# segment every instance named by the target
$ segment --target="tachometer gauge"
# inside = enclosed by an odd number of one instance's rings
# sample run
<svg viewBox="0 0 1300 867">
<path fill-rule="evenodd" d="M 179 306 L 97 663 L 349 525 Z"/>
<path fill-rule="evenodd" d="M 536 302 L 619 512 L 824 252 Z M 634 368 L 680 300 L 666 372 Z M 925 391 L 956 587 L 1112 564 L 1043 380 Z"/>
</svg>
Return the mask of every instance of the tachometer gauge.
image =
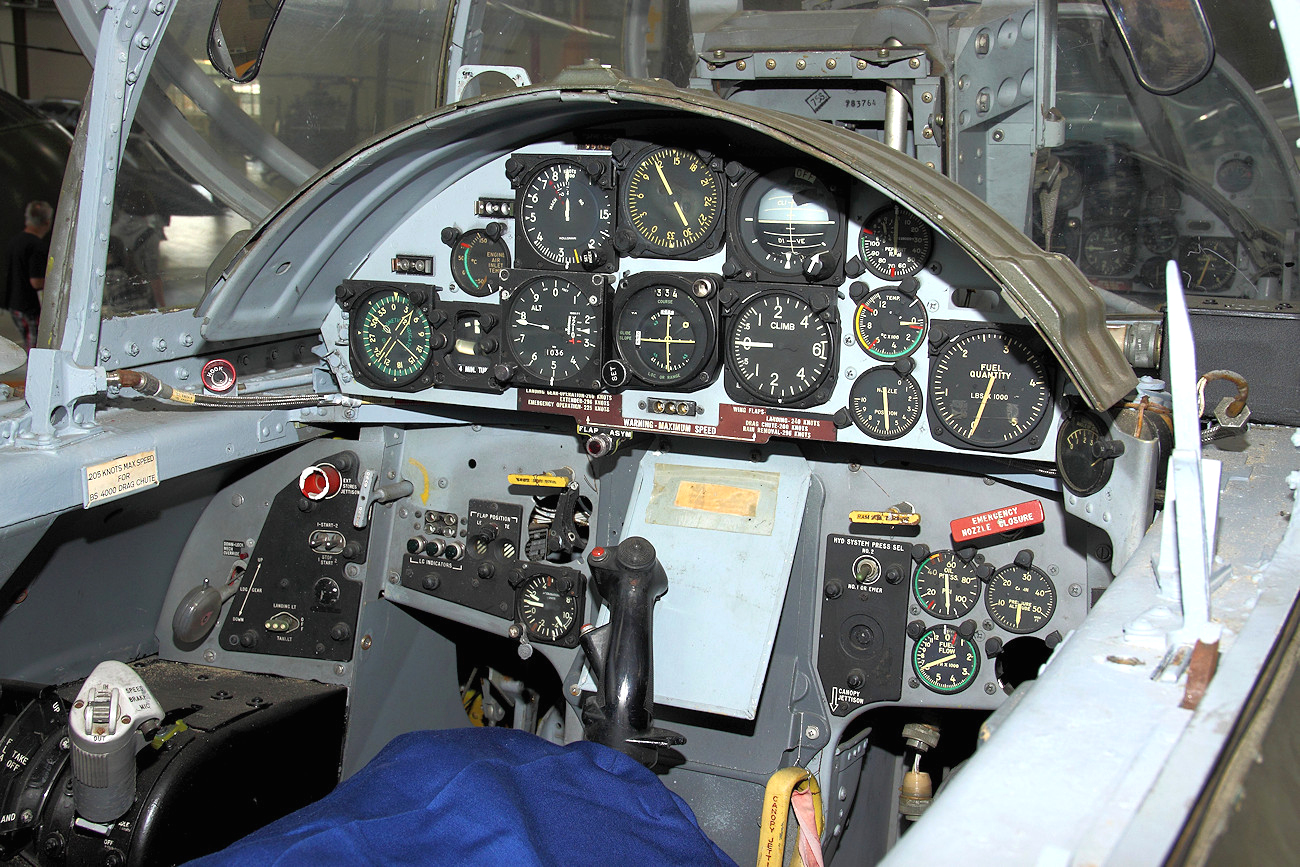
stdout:
<svg viewBox="0 0 1300 867">
<path fill-rule="evenodd" d="M 1166 220 L 1155 220 L 1144 225 L 1142 231 L 1142 243 L 1153 253 L 1162 254 L 1167 253 L 1174 248 L 1178 239 L 1178 234 L 1174 224 Z"/>
<path fill-rule="evenodd" d="M 608 271 L 613 269 L 615 260 L 612 245 L 614 222 L 610 193 L 592 174 L 592 167 L 571 159 L 557 158 L 542 161 L 538 166 L 522 174 L 518 183 L 516 256 L 521 266 L 550 265 L 570 270 Z M 524 158 L 516 157 L 507 163 L 507 172 L 519 171 Z M 535 257 L 538 261 L 526 261 Z"/>
<path fill-rule="evenodd" d="M 708 159 L 683 148 L 651 146 L 636 153 L 627 162 L 620 184 L 620 230 L 615 240 L 619 251 L 659 256 L 687 257 L 715 238 L 722 219 L 722 185 L 719 172 L 710 166 Z"/>
<path fill-rule="evenodd" d="M 939 429 L 955 438 L 959 445 L 993 450 L 1022 451 L 1040 444 L 1031 435 L 1046 415 L 1051 403 L 1051 388 L 1043 361 L 1024 337 L 1000 329 L 975 329 L 958 335 L 942 345 L 931 366 L 929 389 L 930 408 Z"/>
<path fill-rule="evenodd" d="M 864 372 L 855 381 L 851 390 L 848 406 L 849 414 L 855 425 L 867 435 L 880 440 L 892 440 L 903 436 L 915 426 L 921 415 L 923 405 L 920 387 L 912 376 L 903 374 L 891 366 L 880 366 Z"/>
<path fill-rule="evenodd" d="M 455 235 L 451 242 L 450 266 L 453 279 L 461 289 L 471 295 L 481 297 L 493 291 L 487 284 L 488 280 L 499 271 L 511 266 L 510 251 L 502 237 L 503 224 L 496 223 L 487 229 L 474 229 Z"/>
<path fill-rule="evenodd" d="M 729 370 L 744 391 L 761 402 L 774 405 L 806 404 L 809 400 L 823 402 L 830 394 L 819 395 L 818 390 L 832 373 L 837 339 L 832 323 L 828 321 L 804 299 L 790 292 L 769 291 L 760 293 L 743 302 L 733 317 L 727 337 L 726 359 Z"/>
<path fill-rule="evenodd" d="M 859 254 L 867 270 L 878 277 L 886 279 L 896 279 L 917 274 L 928 263 L 933 247 L 933 232 L 919 217 L 896 203 L 873 213 L 865 222 L 859 236 Z"/>
<path fill-rule="evenodd" d="M 1165 274 L 1167 263 L 1167 257 L 1156 256 L 1146 259 L 1143 263 L 1136 278 L 1138 282 L 1152 291 L 1165 293 Z"/>
<path fill-rule="evenodd" d="M 1035 566 L 1026 567 L 1013 564 L 997 570 L 990 579 L 985 590 L 985 606 L 992 620 L 1006 631 L 1017 634 L 1027 634 L 1040 630 L 1048 624 L 1054 612 L 1056 604 L 1056 588 L 1045 572 Z"/>
<path fill-rule="evenodd" d="M 374 387 L 384 389 L 402 388 L 417 381 L 429 364 L 433 347 L 433 332 L 425 314 L 415 300 L 402 291 L 388 287 L 375 290 L 361 297 L 352 307 L 349 330 L 351 355 L 354 372 L 364 382 Z"/>
<path fill-rule="evenodd" d="M 980 661 L 979 653 L 972 641 L 960 637 L 955 627 L 944 625 L 929 628 L 917 639 L 912 655 L 913 670 L 922 685 L 934 692 L 947 695 L 959 693 L 971 685 L 978 672 Z"/>
<path fill-rule="evenodd" d="M 974 563 L 960 558 L 954 550 L 941 550 L 933 553 L 919 564 L 913 579 L 913 589 L 916 600 L 928 615 L 944 620 L 953 620 L 964 616 L 972 610 L 979 599 L 981 587 Z"/>
<path fill-rule="evenodd" d="M 1237 272 L 1237 244 L 1232 238 L 1204 237 L 1189 237 L 1182 239 L 1177 259 L 1183 278 L 1185 291 L 1191 293 L 1224 291 L 1230 287 Z"/>
<path fill-rule="evenodd" d="M 891 361 L 908 356 L 920 345 L 926 332 L 927 320 L 924 305 L 915 295 L 887 287 L 871 293 L 856 308 L 853 325 L 855 338 L 868 355 L 878 360 Z"/>
<path fill-rule="evenodd" d="M 573 281 L 559 274 L 531 277 L 513 290 L 501 290 L 506 305 L 505 318 L 506 346 L 511 357 L 528 376 L 547 385 L 573 384 L 597 359 L 601 338 L 600 296 L 592 290 L 583 290 Z"/>
<path fill-rule="evenodd" d="M 616 351 L 631 373 L 641 381 L 656 386 L 673 386 L 685 383 L 702 372 L 714 356 L 714 318 L 712 310 L 692 292 L 692 280 L 686 276 L 665 274 L 643 274 L 627 279 L 619 298 L 615 300 L 614 341 Z"/>
<path fill-rule="evenodd" d="M 1106 427 L 1100 418 L 1085 410 L 1078 410 L 1063 421 L 1057 435 L 1056 464 L 1061 481 L 1072 492 L 1080 496 L 1088 496 L 1101 490 L 1111 478 L 1114 459 L 1123 449 L 1121 444 L 1107 439 Z"/>
<path fill-rule="evenodd" d="M 575 579 L 571 577 L 540 573 L 527 578 L 517 589 L 517 615 L 530 638 L 550 643 L 560 643 L 579 625 L 582 605 Z"/>
<path fill-rule="evenodd" d="M 824 181 L 806 168 L 787 167 L 743 180 L 738 203 L 733 199 L 735 247 L 757 267 L 778 277 L 803 275 L 809 280 L 822 280 L 838 271 L 842 219 L 836 195 Z"/>
<path fill-rule="evenodd" d="M 1089 231 L 1083 239 L 1081 269 L 1087 274 L 1103 277 L 1115 277 L 1126 273 L 1134 267 L 1136 255 L 1136 242 L 1133 231 L 1128 227 L 1116 224 L 1103 225 Z"/>
</svg>

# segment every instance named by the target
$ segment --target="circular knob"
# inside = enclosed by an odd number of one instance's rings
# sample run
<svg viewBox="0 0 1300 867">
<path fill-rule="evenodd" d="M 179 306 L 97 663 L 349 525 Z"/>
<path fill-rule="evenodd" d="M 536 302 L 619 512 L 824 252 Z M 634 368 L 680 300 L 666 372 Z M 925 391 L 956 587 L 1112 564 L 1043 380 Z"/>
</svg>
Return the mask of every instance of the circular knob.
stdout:
<svg viewBox="0 0 1300 867">
<path fill-rule="evenodd" d="M 617 560 L 620 565 L 627 569 L 638 570 L 648 568 L 655 562 L 656 554 L 654 547 L 649 541 L 641 537 L 634 536 L 623 541 L 618 547 Z"/>
<path fill-rule="evenodd" d="M 337 622 L 331 627 L 330 636 L 334 641 L 341 642 L 348 640 L 351 636 L 351 630 L 349 625 L 344 622 Z"/>
<path fill-rule="evenodd" d="M 308 500 L 317 501 L 331 497 L 338 493 L 342 484 L 342 476 L 334 466 L 329 464 L 322 464 L 307 467 L 299 475 L 299 487 L 301 492 Z"/>
<path fill-rule="evenodd" d="M 241 646 L 250 649 L 256 647 L 258 643 L 259 637 L 257 632 L 251 629 L 244 632 L 241 636 L 239 640 Z"/>
</svg>

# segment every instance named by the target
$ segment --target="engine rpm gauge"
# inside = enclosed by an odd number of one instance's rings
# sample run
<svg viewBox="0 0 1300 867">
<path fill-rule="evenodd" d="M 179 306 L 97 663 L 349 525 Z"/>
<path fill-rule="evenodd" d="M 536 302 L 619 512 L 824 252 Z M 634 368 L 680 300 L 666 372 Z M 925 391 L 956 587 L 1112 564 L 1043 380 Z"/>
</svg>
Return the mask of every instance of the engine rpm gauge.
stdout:
<svg viewBox="0 0 1300 867">
<path fill-rule="evenodd" d="M 433 332 L 425 314 L 409 296 L 397 289 L 384 288 L 363 296 L 352 310 L 350 320 L 350 346 L 354 372 L 365 382 L 379 388 L 402 388 L 414 382 L 422 375 L 429 363 L 433 347 Z"/>
<path fill-rule="evenodd" d="M 690 280 L 673 275 L 638 275 L 649 281 L 618 303 L 614 319 L 616 351 L 633 375 L 644 382 L 658 386 L 678 385 L 698 375 L 713 356 L 714 338 L 710 312 L 689 290 Z"/>
<path fill-rule="evenodd" d="M 979 599 L 981 587 L 974 563 L 962 559 L 952 550 L 944 550 L 933 553 L 919 564 L 913 579 L 913 590 L 916 599 L 928 615 L 944 620 L 953 620 L 964 616 L 972 610 Z"/>
<path fill-rule="evenodd" d="M 601 338 L 598 297 L 590 291 L 584 291 L 571 280 L 559 275 L 544 275 L 529 279 L 512 292 L 502 291 L 508 297 L 505 318 L 506 345 L 511 357 L 528 375 L 549 385 L 570 383 L 595 361 Z"/>
<path fill-rule="evenodd" d="M 912 653 L 913 670 L 922 685 L 934 692 L 947 695 L 959 693 L 971 685 L 978 672 L 980 660 L 978 651 L 971 640 L 962 638 L 954 627 L 946 625 L 929 628 L 918 638 Z"/>
<path fill-rule="evenodd" d="M 620 249 L 629 251 L 639 246 L 641 252 L 661 256 L 683 256 L 696 250 L 712 238 L 720 224 L 722 212 L 721 186 L 718 173 L 698 153 L 675 147 L 650 147 L 640 152 L 631 159 L 620 188 L 621 224 L 632 232 L 632 243 L 625 243 L 622 227 L 616 241 Z"/>
<path fill-rule="evenodd" d="M 575 587 L 575 580 L 570 577 L 543 573 L 531 575 L 517 589 L 517 615 L 530 638 L 552 643 L 560 642 L 574 630 L 581 616 L 581 603 Z"/>
<path fill-rule="evenodd" d="M 985 590 L 985 605 L 992 620 L 1006 631 L 1017 634 L 1028 634 L 1039 630 L 1047 625 L 1053 615 L 1056 604 L 1056 588 L 1047 574 L 1037 567 L 1012 564 L 997 570 L 990 579 Z"/>
<path fill-rule="evenodd" d="M 458 235 L 452 243 L 450 262 L 452 276 L 457 285 L 468 294 L 479 297 L 490 294 L 492 290 L 486 283 L 492 276 L 511 265 L 510 251 L 501 236 L 500 224 L 496 224 L 491 230 L 473 229 Z"/>
<path fill-rule="evenodd" d="M 555 159 L 542 163 L 522 184 L 516 209 L 519 233 L 529 249 L 547 263 L 568 269 L 607 270 L 613 265 L 610 243 L 613 231 L 613 212 L 609 192 L 592 177 L 587 168 L 575 161 L 564 159 Z"/>
<path fill-rule="evenodd" d="M 830 324 L 804 299 L 790 292 L 774 291 L 755 295 L 744 302 L 734 316 L 727 336 L 726 357 L 728 367 L 743 390 L 761 402 L 776 405 L 792 405 L 816 398 L 818 390 L 831 373 L 837 340 Z"/>
<path fill-rule="evenodd" d="M 866 220 L 859 235 L 859 255 L 868 271 L 884 279 L 895 279 L 915 275 L 927 264 L 933 249 L 933 232 L 918 216 L 895 203 L 877 211 Z"/>
<path fill-rule="evenodd" d="M 850 416 L 857 427 L 871 437 L 882 440 L 892 440 L 903 436 L 915 426 L 921 415 L 923 403 L 920 387 L 912 376 L 899 373 L 893 366 L 880 366 L 865 372 L 856 379 L 851 390 L 848 406 Z"/>
<path fill-rule="evenodd" d="M 854 334 L 859 344 L 868 355 L 878 360 L 891 361 L 908 356 L 920 345 L 926 332 L 927 318 L 923 303 L 914 295 L 889 287 L 874 291 L 860 303 L 854 314 Z"/>
<path fill-rule="evenodd" d="M 781 275 L 806 273 L 812 280 L 834 271 L 838 263 L 835 252 L 840 248 L 841 226 L 840 210 L 835 195 L 827 184 L 809 170 L 798 167 L 787 167 L 753 177 L 744 187 L 737 205 L 735 198 L 732 205 L 739 217 L 733 224 L 739 237 L 738 249 L 755 264 L 767 271 Z"/>
<path fill-rule="evenodd" d="M 989 449 L 1007 449 L 1029 438 L 1048 411 L 1051 401 L 1051 390 L 1044 363 L 1024 337 L 1000 329 L 975 329 L 956 336 L 943 345 L 931 366 L 929 389 L 930 408 L 940 428 L 966 446 Z M 1027 447 L 1038 445 L 1031 439 Z"/>
<path fill-rule="evenodd" d="M 1185 291 L 1194 293 L 1201 292 L 1220 292 L 1230 287 L 1236 274 L 1237 246 L 1232 238 L 1200 237 L 1182 238 L 1177 258 L 1185 284 Z"/>
</svg>

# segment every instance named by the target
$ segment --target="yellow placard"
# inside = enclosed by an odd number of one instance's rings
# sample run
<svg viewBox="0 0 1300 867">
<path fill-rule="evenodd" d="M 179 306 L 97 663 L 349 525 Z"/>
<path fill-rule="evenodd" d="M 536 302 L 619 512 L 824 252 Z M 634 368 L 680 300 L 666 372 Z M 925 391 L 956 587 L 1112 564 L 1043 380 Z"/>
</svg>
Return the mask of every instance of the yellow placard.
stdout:
<svg viewBox="0 0 1300 867">
<path fill-rule="evenodd" d="M 569 483 L 569 479 L 563 476 L 544 474 L 508 474 L 508 484 L 529 487 L 558 488 L 566 488 Z"/>
<path fill-rule="evenodd" d="M 83 504 L 87 508 L 137 491 L 156 486 L 158 482 L 156 451 L 150 450 L 85 467 L 86 488 Z"/>
<path fill-rule="evenodd" d="M 894 511 L 852 511 L 849 516 L 850 522 L 854 524 L 864 524 L 902 526 L 920 526 L 921 516 L 916 513 L 905 513 Z"/>
<path fill-rule="evenodd" d="M 748 517 L 756 516 L 760 493 L 757 491 L 738 487 L 692 481 L 681 481 L 678 486 L 674 502 L 675 506 L 699 511 Z"/>
</svg>

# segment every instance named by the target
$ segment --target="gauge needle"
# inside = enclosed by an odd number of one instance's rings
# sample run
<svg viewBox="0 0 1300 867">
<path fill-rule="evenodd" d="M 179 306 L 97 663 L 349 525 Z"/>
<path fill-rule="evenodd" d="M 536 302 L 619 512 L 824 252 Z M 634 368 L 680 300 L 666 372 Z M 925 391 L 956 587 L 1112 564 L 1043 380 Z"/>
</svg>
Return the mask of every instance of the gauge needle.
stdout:
<svg viewBox="0 0 1300 867">
<path fill-rule="evenodd" d="M 770 342 L 764 342 L 754 341 L 747 337 L 742 339 L 741 344 L 742 348 L 747 350 L 753 348 L 774 348 L 774 343 Z"/>
<path fill-rule="evenodd" d="M 525 314 L 522 312 L 517 322 L 518 326 L 537 328 L 545 330 L 550 330 L 550 326 L 542 323 L 532 323 L 528 321 Z"/>
<path fill-rule="evenodd" d="M 674 195 L 673 191 L 662 170 L 662 164 L 658 162 L 654 163 L 656 171 L 669 197 Z"/>
<path fill-rule="evenodd" d="M 882 397 L 882 412 L 884 424 L 884 428 L 886 432 L 890 431 L 890 423 L 889 421 L 890 413 L 888 405 L 888 388 L 883 386 L 879 390 Z"/>
<path fill-rule="evenodd" d="M 951 661 L 956 658 L 956 654 L 954 653 L 943 657 L 938 658 L 920 666 L 921 670 L 925 670 L 933 666 Z"/>
<path fill-rule="evenodd" d="M 900 254 L 898 244 L 898 230 L 900 221 L 900 217 L 897 210 L 895 208 L 893 226 L 893 242 L 892 247 L 896 256 Z"/>
<path fill-rule="evenodd" d="M 570 198 L 566 197 L 564 201 L 565 213 L 564 219 L 566 223 L 570 221 Z"/>
<path fill-rule="evenodd" d="M 996 376 L 990 375 L 988 379 L 988 383 L 973 423 L 970 430 L 971 435 L 977 429 L 980 422 L 995 381 Z"/>
<path fill-rule="evenodd" d="M 682 207 L 678 202 L 674 201 L 673 203 L 674 207 L 684 226 L 689 228 L 689 222 L 683 211 Z"/>
<path fill-rule="evenodd" d="M 1196 282 L 1198 286 L 1202 285 L 1206 274 L 1211 263 L 1211 257 L 1208 253 L 1205 257 L 1203 268 Z"/>
<path fill-rule="evenodd" d="M 950 577 L 946 572 L 944 575 L 944 586 L 945 604 L 947 609 L 951 611 Z"/>
<path fill-rule="evenodd" d="M 414 313 L 414 308 L 411 308 L 402 318 L 383 346 L 376 355 L 376 359 L 385 360 L 392 344 L 397 338 L 397 333 L 403 331 L 409 323 Z"/>
</svg>

